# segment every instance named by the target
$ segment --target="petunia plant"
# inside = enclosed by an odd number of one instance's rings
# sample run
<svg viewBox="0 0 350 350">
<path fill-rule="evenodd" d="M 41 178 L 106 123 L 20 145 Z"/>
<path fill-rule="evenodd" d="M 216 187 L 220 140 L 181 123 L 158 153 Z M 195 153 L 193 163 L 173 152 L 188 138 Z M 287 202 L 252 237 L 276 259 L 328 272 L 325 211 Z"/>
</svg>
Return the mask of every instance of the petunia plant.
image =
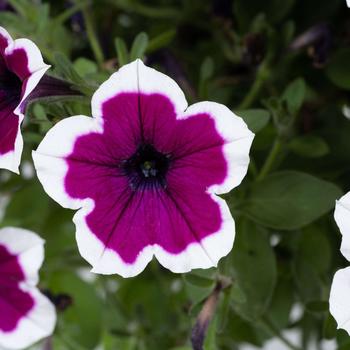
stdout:
<svg viewBox="0 0 350 350">
<path fill-rule="evenodd" d="M 343 350 L 349 348 L 349 286 L 347 241 L 349 201 L 342 188 L 349 190 L 349 111 L 350 67 L 348 9 L 344 0 L 327 2 L 305 1 L 170 1 L 71 0 L 67 1 L 5 0 L 0 5 L 0 349 L 61 350 L 121 349 L 136 350 L 203 350 L 302 349 Z"/>
</svg>

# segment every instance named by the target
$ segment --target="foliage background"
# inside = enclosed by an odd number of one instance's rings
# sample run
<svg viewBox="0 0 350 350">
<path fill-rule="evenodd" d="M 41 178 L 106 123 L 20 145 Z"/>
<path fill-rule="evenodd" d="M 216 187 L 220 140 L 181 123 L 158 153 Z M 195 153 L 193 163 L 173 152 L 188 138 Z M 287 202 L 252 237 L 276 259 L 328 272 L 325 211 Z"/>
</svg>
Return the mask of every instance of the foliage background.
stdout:
<svg viewBox="0 0 350 350">
<path fill-rule="evenodd" d="M 333 219 L 334 201 L 350 188 L 350 113 L 346 106 L 350 98 L 350 12 L 344 0 L 321 1 L 311 0 L 177 0 L 84 0 L 68 1 L 10 0 L 0 2 L 0 23 L 15 37 L 29 37 L 40 47 L 47 62 L 54 66 L 49 73 L 64 78 L 80 88 L 87 95 L 78 101 L 49 100 L 30 105 L 24 125 L 25 148 L 20 177 L 1 170 L 0 201 L 4 210 L 1 226 L 14 225 L 34 230 L 46 239 L 46 259 L 41 274 L 41 288 L 49 293 L 58 306 L 59 319 L 55 335 L 37 348 L 65 350 L 105 349 L 146 350 L 189 350 L 192 328 L 205 300 L 217 285 L 225 281 L 225 287 L 219 293 L 218 306 L 208 330 L 204 350 L 239 349 L 244 342 L 260 347 L 269 339 L 283 336 L 283 330 L 296 329 L 302 333 L 301 342 L 287 345 L 309 350 L 312 339 L 321 350 L 323 340 L 333 339 L 336 349 L 350 349 L 350 337 L 343 331 L 336 331 L 336 325 L 328 311 L 329 290 L 334 271 L 348 264 L 339 252 L 340 235 Z M 88 266 L 78 253 L 71 219 L 74 212 L 60 208 L 43 191 L 34 173 L 30 153 L 38 144 L 47 130 L 60 119 L 75 114 L 90 114 L 90 95 L 119 66 L 141 56 L 146 62 L 173 77 L 184 90 L 190 103 L 206 99 L 224 103 L 244 119 L 256 134 L 251 155 L 250 171 L 241 186 L 226 196 L 237 223 L 237 234 L 234 249 L 215 269 L 193 272 L 183 276 L 169 273 L 154 260 L 140 276 L 130 279 L 90 274 Z M 297 304 L 300 311 L 298 316 L 291 319 L 291 310 Z"/>
</svg>

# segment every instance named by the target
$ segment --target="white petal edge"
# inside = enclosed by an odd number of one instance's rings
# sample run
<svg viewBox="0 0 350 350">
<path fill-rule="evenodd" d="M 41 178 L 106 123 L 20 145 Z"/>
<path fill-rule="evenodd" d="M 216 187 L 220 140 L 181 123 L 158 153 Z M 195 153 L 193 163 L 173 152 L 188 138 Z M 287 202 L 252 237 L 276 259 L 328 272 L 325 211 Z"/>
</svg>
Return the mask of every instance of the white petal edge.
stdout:
<svg viewBox="0 0 350 350">
<path fill-rule="evenodd" d="M 185 112 L 178 116 L 178 119 L 184 119 L 189 118 L 193 115 L 201 113 L 208 113 L 215 122 L 216 130 L 226 142 L 223 147 L 223 151 L 228 167 L 228 173 L 223 183 L 211 186 L 208 190 L 210 193 L 223 194 L 228 192 L 239 185 L 245 176 L 247 172 L 249 164 L 249 152 L 255 135 L 248 128 L 245 122 L 224 105 L 214 102 L 205 101 L 190 105 Z"/>
<path fill-rule="evenodd" d="M 0 35 L 1 35 L 7 39 L 8 45 L 8 46 L 12 44 L 13 43 L 13 39 L 12 38 L 5 28 L 1 26 L 0 27 Z"/>
<path fill-rule="evenodd" d="M 28 61 L 28 69 L 30 73 L 33 73 L 40 70 L 44 68 L 49 68 L 50 66 L 44 63 L 42 55 L 40 50 L 35 43 L 28 39 L 24 38 L 20 38 L 13 41 L 11 45 L 9 45 L 5 51 L 5 55 L 10 55 L 14 51 L 18 49 L 23 49 L 26 53 Z"/>
<path fill-rule="evenodd" d="M 0 153 L 0 168 L 9 170 L 17 174 L 19 174 L 19 167 L 21 159 L 23 148 L 23 140 L 20 127 L 23 120 L 24 116 L 22 113 L 18 113 L 19 122 L 18 127 L 17 133 L 15 141 L 14 150 L 1 155 Z"/>
<path fill-rule="evenodd" d="M 4 346 L 7 349 L 22 349 L 29 346 L 43 338 L 52 334 L 56 323 L 56 313 L 55 308 L 51 302 L 36 288 L 22 283 L 21 289 L 29 293 L 35 302 L 35 305 L 28 315 L 20 320 L 14 331 L 5 333 L 0 331 L 0 345 Z"/>
<path fill-rule="evenodd" d="M 336 201 L 334 216 L 336 222 L 342 235 L 341 252 L 346 259 L 350 261 L 350 192 L 349 192 Z"/>
<path fill-rule="evenodd" d="M 36 151 L 32 151 L 32 155 L 37 175 L 47 194 L 50 196 L 63 207 L 73 209 L 79 209 L 84 205 L 82 200 L 71 198 L 66 192 L 64 184 L 64 180 L 67 170 L 67 165 L 64 157 L 68 156 L 73 150 L 76 139 L 80 136 L 93 132 L 102 133 L 102 124 L 93 118 L 85 116 L 74 116 L 62 120 L 49 130 L 42 141 L 39 145 Z"/>
<path fill-rule="evenodd" d="M 23 102 L 28 96 L 35 88 L 45 73 L 51 66 L 44 63 L 42 55 L 39 49 L 34 42 L 28 39 L 22 38 L 14 40 L 12 45 L 9 45 L 5 51 L 5 55 L 9 55 L 15 50 L 19 49 L 23 49 L 26 53 L 28 61 L 28 69 L 31 74 L 27 78 L 27 80 L 24 92 L 22 93 L 21 100 L 15 111 L 16 114 L 20 113 Z"/>
<path fill-rule="evenodd" d="M 350 334 L 350 267 L 339 270 L 335 273 L 332 284 L 330 294 L 329 305 L 330 303 L 330 312 L 335 319 L 339 328 L 346 330 Z"/>
<path fill-rule="evenodd" d="M 138 59 L 128 64 L 123 66 L 98 88 L 92 98 L 92 115 L 96 118 L 102 118 L 102 109 L 103 103 L 120 93 L 127 92 L 139 92 L 147 94 L 155 93 L 159 93 L 168 97 L 173 104 L 177 114 L 182 113 L 188 106 L 184 93 L 175 81 L 166 75 L 158 71 L 143 64 L 142 60 Z"/>
<path fill-rule="evenodd" d="M 14 112 L 15 114 L 20 115 L 24 112 L 23 104 L 29 95 L 36 87 L 46 72 L 50 67 L 51 66 L 46 65 L 46 66 L 33 73 L 26 79 L 25 88 L 23 92 L 22 91 L 22 96 L 20 101 Z"/>
<path fill-rule="evenodd" d="M 4 245 L 11 254 L 18 256 L 19 263 L 25 275 L 25 283 L 28 285 L 33 286 L 38 283 L 38 272 L 44 260 L 44 240 L 42 239 L 36 234 L 30 231 L 24 229 L 12 227 L 7 227 L 0 229 L 0 245 Z"/>
<path fill-rule="evenodd" d="M 86 260 L 92 265 L 92 272 L 107 275 L 116 273 L 125 278 L 135 276 L 142 272 L 151 260 L 154 255 L 161 265 L 175 273 L 184 273 L 194 269 L 203 269 L 217 266 L 219 260 L 230 252 L 232 248 L 235 236 L 235 224 L 226 202 L 212 193 L 211 197 L 220 207 L 223 221 L 220 230 L 206 237 L 199 242 L 191 243 L 185 250 L 178 254 L 173 254 L 166 251 L 159 245 L 150 245 L 145 247 L 139 254 L 135 262 L 131 264 L 125 263 L 117 253 L 111 249 L 106 248 L 103 244 L 90 230 L 86 222 L 85 218 L 94 209 L 94 204 L 92 200 L 84 203 L 84 207 L 77 212 L 73 219 L 76 226 L 76 237 L 80 254 Z"/>
</svg>

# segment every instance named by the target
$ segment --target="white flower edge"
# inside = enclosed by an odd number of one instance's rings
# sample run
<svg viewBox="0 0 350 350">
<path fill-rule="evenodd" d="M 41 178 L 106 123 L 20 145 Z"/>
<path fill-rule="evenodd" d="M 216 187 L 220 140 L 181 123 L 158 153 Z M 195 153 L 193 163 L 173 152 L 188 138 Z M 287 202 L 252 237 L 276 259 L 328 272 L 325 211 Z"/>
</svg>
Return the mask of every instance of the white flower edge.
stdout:
<svg viewBox="0 0 350 350">
<path fill-rule="evenodd" d="M 25 276 L 25 280 L 20 283 L 19 288 L 25 292 L 31 295 L 34 301 L 34 306 L 25 317 L 21 318 L 17 326 L 13 331 L 4 333 L 0 331 L 0 345 L 7 349 L 22 349 L 49 335 L 53 332 L 56 322 L 56 313 L 55 308 L 51 302 L 35 287 L 38 281 L 38 272 L 42 264 L 44 257 L 44 241 L 36 234 L 30 231 L 23 229 L 10 227 L 0 229 L 0 245 L 3 245 L 12 254 L 16 256 Z"/>
</svg>

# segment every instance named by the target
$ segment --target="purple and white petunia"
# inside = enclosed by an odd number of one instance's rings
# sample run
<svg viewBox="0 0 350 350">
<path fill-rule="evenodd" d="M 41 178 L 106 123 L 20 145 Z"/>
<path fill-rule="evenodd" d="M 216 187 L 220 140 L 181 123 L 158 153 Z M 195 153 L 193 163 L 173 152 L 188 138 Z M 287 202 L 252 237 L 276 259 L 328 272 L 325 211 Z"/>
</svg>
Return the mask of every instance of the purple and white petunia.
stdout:
<svg viewBox="0 0 350 350">
<path fill-rule="evenodd" d="M 350 335 L 350 267 L 349 267 L 336 271 L 334 276 L 331 289 L 329 302 L 330 306 L 330 311 L 337 323 L 339 328 L 346 330 Z M 341 252 L 346 259 L 350 262 L 350 192 L 337 200 L 334 216 L 337 224 L 342 235 Z"/>
<path fill-rule="evenodd" d="M 234 221 L 226 202 L 217 195 L 226 193 L 240 184 L 246 173 L 249 162 L 249 151 L 254 135 L 242 120 L 221 104 L 210 102 L 201 102 L 188 107 L 184 94 L 177 84 L 169 77 L 143 64 L 140 59 L 122 67 L 100 86 L 92 98 L 92 117 L 76 116 L 62 120 L 49 131 L 33 155 L 38 177 L 47 193 L 63 207 L 80 210 L 75 214 L 76 236 L 80 253 L 93 267 L 92 272 L 107 274 L 117 273 L 125 277 L 135 276 L 142 271 L 154 255 L 164 267 L 174 272 L 186 272 L 194 268 L 208 268 L 217 265 L 220 258 L 228 254 L 232 247 L 235 233 Z"/>
<path fill-rule="evenodd" d="M 27 230 L 16 228 L 4 228 L 0 230 L 0 341 L 0 349 L 22 349 L 31 345 L 35 342 L 51 334 L 54 328 L 56 320 L 56 316 L 55 309 L 51 302 L 37 289 L 36 285 L 38 281 L 38 271 L 43 262 L 44 254 L 43 246 L 44 242 L 39 236 Z"/>
<path fill-rule="evenodd" d="M 24 112 L 26 104 L 26 100 L 29 95 L 35 88 L 49 67 L 44 63 L 40 51 L 34 43 L 27 39 L 21 39 L 13 40 L 5 29 L 0 26 L 0 168 L 4 168 L 17 173 L 23 147 L 23 142 L 20 130 L 20 125 L 24 117 Z"/>
</svg>

